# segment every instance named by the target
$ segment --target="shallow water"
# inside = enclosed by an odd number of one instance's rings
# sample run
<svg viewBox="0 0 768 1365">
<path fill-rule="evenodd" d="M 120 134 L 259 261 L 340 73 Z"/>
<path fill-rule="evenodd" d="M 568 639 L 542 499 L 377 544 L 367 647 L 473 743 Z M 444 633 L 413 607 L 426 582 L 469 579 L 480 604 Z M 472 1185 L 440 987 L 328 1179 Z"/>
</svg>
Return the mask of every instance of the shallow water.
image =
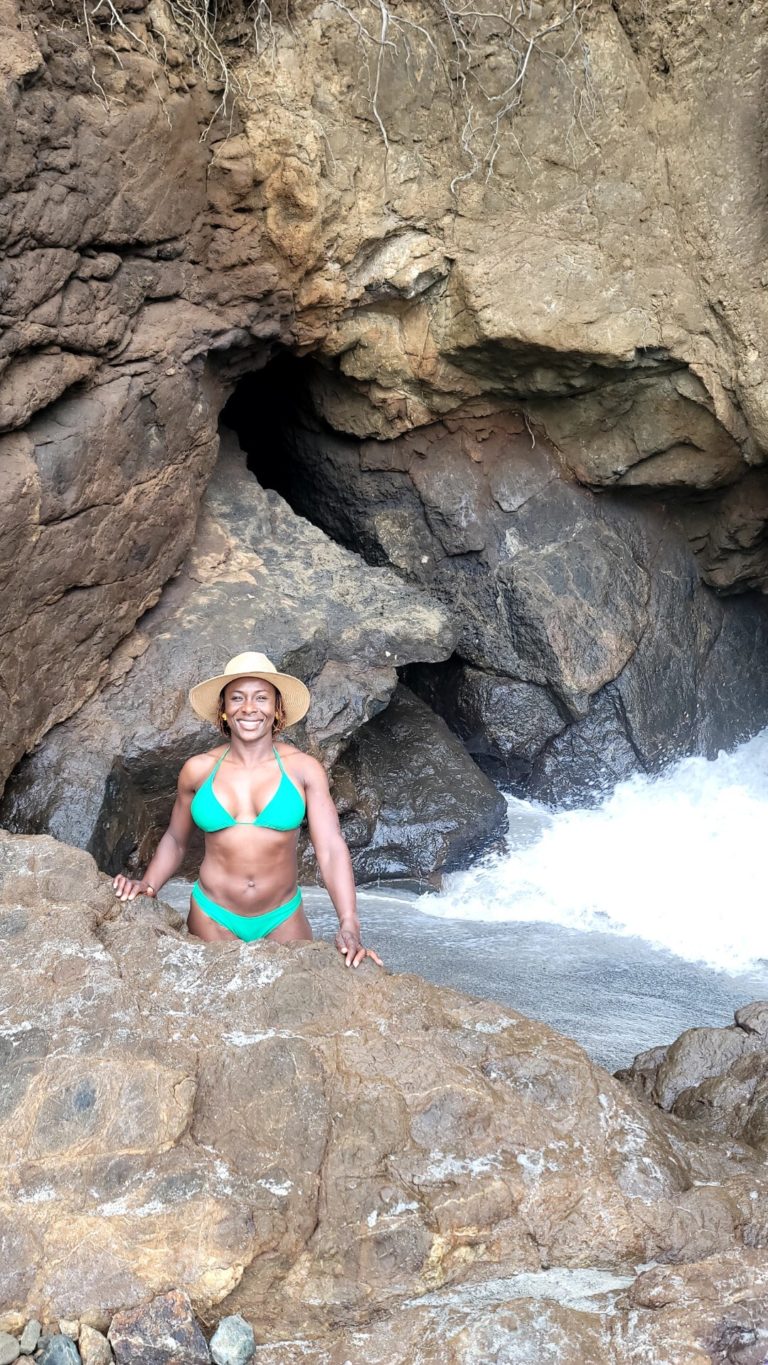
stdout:
<svg viewBox="0 0 768 1365">
<path fill-rule="evenodd" d="M 359 908 L 365 943 L 377 949 L 391 971 L 418 973 L 430 981 L 507 1004 L 524 1014 L 543 1021 L 578 1041 L 594 1059 L 611 1070 L 627 1064 L 639 1050 L 671 1040 L 685 1028 L 703 1024 L 728 1024 L 736 1007 L 755 998 L 768 998 L 768 970 L 727 975 L 680 959 L 667 951 L 655 949 L 639 939 L 598 932 L 586 932 L 546 923 L 480 922 L 424 915 L 418 897 L 384 889 L 359 892 Z M 337 919 L 326 893 L 316 887 L 304 891 L 305 906 L 316 936 L 332 940 Z M 163 898 L 187 911 L 190 885 L 176 880 L 163 889 Z"/>
<path fill-rule="evenodd" d="M 768 923 L 762 851 L 768 837 L 768 730 L 727 756 L 685 759 L 655 778 L 637 777 L 620 784 L 598 809 L 557 812 L 511 798 L 507 849 L 448 879 L 440 895 L 417 896 L 388 888 L 362 890 L 359 897 L 364 941 L 378 949 L 390 970 L 416 972 L 429 980 L 501 1002 L 549 1024 L 581 1043 L 593 1058 L 612 1070 L 628 1063 L 637 1052 L 672 1039 L 689 1026 L 729 1023 L 737 1006 L 768 995 Z M 316 935 L 332 939 L 337 920 L 326 894 L 315 887 L 305 891 L 305 905 Z M 186 911 L 190 885 L 177 881 L 164 889 L 164 897 Z"/>
</svg>

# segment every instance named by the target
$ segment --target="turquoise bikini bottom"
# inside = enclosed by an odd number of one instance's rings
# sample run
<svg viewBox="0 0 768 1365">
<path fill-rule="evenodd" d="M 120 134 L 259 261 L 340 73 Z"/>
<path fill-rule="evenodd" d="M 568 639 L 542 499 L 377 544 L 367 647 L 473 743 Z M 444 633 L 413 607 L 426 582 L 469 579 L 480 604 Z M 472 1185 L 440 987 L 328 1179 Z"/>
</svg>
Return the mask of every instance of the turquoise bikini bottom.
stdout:
<svg viewBox="0 0 768 1365">
<path fill-rule="evenodd" d="M 298 910 L 303 902 L 300 888 L 288 902 L 268 912 L 252 915 L 242 915 L 231 911 L 211 900 L 202 890 L 197 880 L 192 889 L 192 896 L 201 911 L 209 917 L 229 930 L 239 939 L 249 942 L 268 936 L 272 931 Z"/>
</svg>

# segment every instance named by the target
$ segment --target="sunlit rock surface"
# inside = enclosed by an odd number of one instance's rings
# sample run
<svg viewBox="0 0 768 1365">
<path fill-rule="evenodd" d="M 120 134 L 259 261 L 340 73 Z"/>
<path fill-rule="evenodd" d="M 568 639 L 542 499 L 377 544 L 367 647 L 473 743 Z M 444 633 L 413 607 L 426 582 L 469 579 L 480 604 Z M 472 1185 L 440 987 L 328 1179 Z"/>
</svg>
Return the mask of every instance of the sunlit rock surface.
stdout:
<svg viewBox="0 0 768 1365">
<path fill-rule="evenodd" d="M 306 1337 L 317 1361 L 325 1359 L 318 1343 L 370 1339 L 372 1360 L 403 1361 L 418 1334 L 435 1351 L 442 1323 L 456 1330 L 456 1361 L 470 1361 L 484 1335 L 522 1331 L 532 1346 L 561 1331 L 594 1343 L 595 1360 L 609 1359 L 604 1342 L 663 1329 L 687 1345 L 718 1329 L 750 1266 L 752 1291 L 765 1280 L 765 1254 L 757 1250 L 767 1189 L 764 1166 L 748 1146 L 706 1137 L 645 1103 L 591 1062 L 576 1045 L 512 1011 L 372 968 L 349 971 L 325 943 L 285 951 L 276 945 L 204 944 L 185 936 L 174 913 L 147 901 L 121 907 L 87 855 L 51 839 L 0 837 L 0 924 L 6 967 L 2 979 L 3 1236 L 9 1252 L 0 1265 L 0 1312 L 26 1311 L 42 1320 L 126 1309 L 175 1285 L 210 1323 L 235 1310 L 254 1324 L 264 1360 L 292 1361 L 290 1342 Z M 379 1317 L 396 1311 L 393 1336 L 385 1340 Z M 675 1264 L 637 1277 L 637 1266 L 653 1260 Z M 513 1276 L 513 1291 L 488 1283 Z M 618 1293 L 611 1319 L 599 1316 Z"/>
</svg>

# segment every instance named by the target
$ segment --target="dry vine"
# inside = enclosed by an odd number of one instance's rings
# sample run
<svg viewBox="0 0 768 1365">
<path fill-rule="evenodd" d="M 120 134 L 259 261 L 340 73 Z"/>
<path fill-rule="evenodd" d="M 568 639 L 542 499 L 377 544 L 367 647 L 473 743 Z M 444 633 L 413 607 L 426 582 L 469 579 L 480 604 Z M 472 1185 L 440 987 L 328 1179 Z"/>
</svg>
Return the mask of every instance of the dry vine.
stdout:
<svg viewBox="0 0 768 1365">
<path fill-rule="evenodd" d="M 373 55 L 369 84 L 371 108 L 388 152 L 389 138 L 378 106 L 385 55 L 410 63 L 431 56 L 442 71 L 447 84 L 462 110 L 461 144 L 469 164 L 467 172 L 454 178 L 451 189 L 483 169 L 487 180 L 492 175 L 504 131 L 522 101 L 526 77 L 534 55 L 557 63 L 566 71 L 574 93 L 574 123 L 584 131 L 583 111 L 593 103 L 588 47 L 582 24 L 593 0 L 510 0 L 506 5 L 478 7 L 475 0 L 455 4 L 448 0 L 432 0 L 435 21 L 431 31 L 382 0 L 362 0 L 356 13 L 345 0 L 329 0 L 352 24 Z M 506 76 L 500 88 L 493 90 L 487 80 L 486 69 L 490 56 L 505 67 Z M 575 53 L 583 78 L 574 82 L 571 69 Z M 359 11 L 372 11 L 370 27 L 360 16 Z"/>
<path fill-rule="evenodd" d="M 351 25 L 362 48 L 367 69 L 369 107 L 388 156 L 391 142 L 381 104 L 389 63 L 398 63 L 417 73 L 431 63 L 460 113 L 460 138 L 468 169 L 452 181 L 452 188 L 480 173 L 491 178 L 504 134 L 521 102 L 533 59 L 555 63 L 565 71 L 573 91 L 574 110 L 571 136 L 577 127 L 590 142 L 583 117 L 594 110 L 589 48 L 583 25 L 594 0 L 497 0 L 481 7 L 482 0 L 424 0 L 419 7 L 410 0 L 328 0 L 340 16 Z M 277 19 L 274 4 L 285 0 L 175 0 L 164 0 L 166 12 L 186 42 L 188 55 L 220 95 L 214 118 L 238 99 L 248 99 L 250 93 L 236 75 L 229 51 L 249 48 L 256 57 L 275 51 L 280 27 L 289 21 L 285 12 Z M 120 13 L 120 0 L 82 0 L 83 25 L 92 46 L 96 34 L 120 32 L 143 47 L 147 45 Z M 162 60 L 165 37 L 161 32 L 153 39 L 153 50 Z M 413 16 L 418 7 L 423 23 Z"/>
</svg>

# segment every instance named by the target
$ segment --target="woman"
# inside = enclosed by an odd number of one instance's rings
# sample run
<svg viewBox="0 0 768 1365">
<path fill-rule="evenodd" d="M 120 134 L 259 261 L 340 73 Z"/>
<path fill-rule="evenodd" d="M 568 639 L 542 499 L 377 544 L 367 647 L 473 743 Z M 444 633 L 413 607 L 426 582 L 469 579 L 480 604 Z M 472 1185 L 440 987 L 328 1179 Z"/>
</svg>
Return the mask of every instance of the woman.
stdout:
<svg viewBox="0 0 768 1365">
<path fill-rule="evenodd" d="M 229 660 L 222 674 L 197 685 L 188 695 L 194 712 L 221 730 L 227 742 L 189 759 L 181 769 L 171 820 L 141 880 L 116 875 L 113 884 L 118 899 L 131 901 L 141 894 L 154 897 L 182 864 L 194 823 L 205 832 L 205 856 L 192 892 L 188 925 L 190 932 L 207 941 L 268 938 L 283 944 L 313 939 L 297 885 L 297 833 L 306 813 L 319 868 L 339 917 L 336 945 L 347 965 L 356 967 L 367 956 L 382 966 L 379 955 L 361 945 L 352 865 L 322 764 L 276 737 L 307 714 L 310 698 L 306 686 L 295 677 L 277 672 L 266 655 L 248 651 Z"/>
</svg>

